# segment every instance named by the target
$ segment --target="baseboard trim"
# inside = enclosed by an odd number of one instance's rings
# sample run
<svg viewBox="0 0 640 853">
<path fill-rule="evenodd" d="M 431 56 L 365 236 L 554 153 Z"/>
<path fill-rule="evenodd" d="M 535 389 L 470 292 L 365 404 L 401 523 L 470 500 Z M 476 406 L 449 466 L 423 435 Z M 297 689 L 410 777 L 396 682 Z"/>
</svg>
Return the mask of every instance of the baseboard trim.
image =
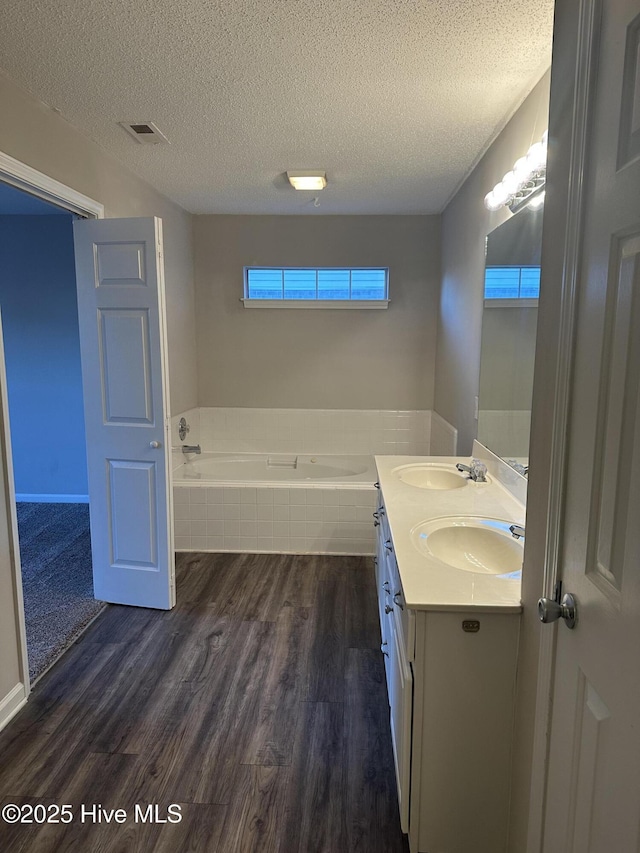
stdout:
<svg viewBox="0 0 640 853">
<path fill-rule="evenodd" d="M 89 496 L 86 494 L 40 494 L 16 493 L 16 502 L 51 503 L 89 503 Z"/>
<path fill-rule="evenodd" d="M 25 685 L 20 681 L 0 702 L 0 732 L 22 708 L 26 704 L 27 700 Z"/>
</svg>

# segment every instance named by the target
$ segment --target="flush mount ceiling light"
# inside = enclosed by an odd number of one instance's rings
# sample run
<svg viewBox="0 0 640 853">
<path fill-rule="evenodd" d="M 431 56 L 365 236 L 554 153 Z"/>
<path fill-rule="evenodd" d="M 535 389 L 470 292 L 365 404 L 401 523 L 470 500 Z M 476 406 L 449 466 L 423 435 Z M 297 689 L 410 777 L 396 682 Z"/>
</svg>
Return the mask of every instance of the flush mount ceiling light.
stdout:
<svg viewBox="0 0 640 853">
<path fill-rule="evenodd" d="M 485 206 L 491 211 L 496 211 L 506 205 L 514 213 L 526 205 L 536 197 L 542 198 L 546 179 L 547 139 L 549 135 L 545 132 L 540 142 L 533 144 L 526 155 L 518 160 L 513 167 L 484 199 Z M 542 201 L 537 205 L 542 206 Z"/>
<path fill-rule="evenodd" d="M 316 191 L 324 189 L 327 184 L 326 173 L 318 170 L 308 170 L 306 171 L 287 171 L 287 177 L 291 185 L 297 190 L 305 190 Z"/>
</svg>

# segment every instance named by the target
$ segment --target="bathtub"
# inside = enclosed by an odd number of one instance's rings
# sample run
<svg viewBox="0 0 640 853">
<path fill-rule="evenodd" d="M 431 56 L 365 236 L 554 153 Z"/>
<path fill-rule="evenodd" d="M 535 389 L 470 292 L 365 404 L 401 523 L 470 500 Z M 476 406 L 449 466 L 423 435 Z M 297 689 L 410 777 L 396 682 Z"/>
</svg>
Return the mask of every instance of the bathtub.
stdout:
<svg viewBox="0 0 640 853">
<path fill-rule="evenodd" d="M 203 452 L 179 463 L 173 471 L 174 523 L 176 551 L 336 554 L 374 554 L 375 542 L 372 513 L 377 507 L 379 494 L 374 485 L 377 475 L 373 456 L 313 455 Z"/>
<path fill-rule="evenodd" d="M 286 483 L 294 486 L 299 483 L 325 485 L 330 484 L 359 487 L 363 484 L 372 486 L 377 477 L 373 456 L 341 456 L 245 453 L 235 454 L 204 452 L 199 455 L 191 454 L 189 459 L 174 469 L 173 476 L 176 485 L 181 481 L 205 481 L 213 483 L 260 484 Z"/>
</svg>

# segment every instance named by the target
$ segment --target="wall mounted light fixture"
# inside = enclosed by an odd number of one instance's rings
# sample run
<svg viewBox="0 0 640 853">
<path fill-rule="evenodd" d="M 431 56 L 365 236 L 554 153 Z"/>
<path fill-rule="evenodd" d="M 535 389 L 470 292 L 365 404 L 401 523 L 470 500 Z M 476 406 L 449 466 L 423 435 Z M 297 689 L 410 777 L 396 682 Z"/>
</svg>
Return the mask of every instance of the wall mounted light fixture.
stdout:
<svg viewBox="0 0 640 853">
<path fill-rule="evenodd" d="M 485 197 L 484 202 L 487 209 L 495 211 L 506 205 L 514 213 L 526 205 L 543 196 L 546 177 L 547 143 L 548 134 L 545 132 L 540 142 L 534 143 L 525 156 L 516 161 L 512 170 L 505 175 L 501 181 Z"/>
<path fill-rule="evenodd" d="M 324 189 L 327 184 L 326 173 L 318 170 L 308 171 L 287 171 L 287 177 L 291 185 L 297 190 L 309 190 L 316 191 Z"/>
</svg>

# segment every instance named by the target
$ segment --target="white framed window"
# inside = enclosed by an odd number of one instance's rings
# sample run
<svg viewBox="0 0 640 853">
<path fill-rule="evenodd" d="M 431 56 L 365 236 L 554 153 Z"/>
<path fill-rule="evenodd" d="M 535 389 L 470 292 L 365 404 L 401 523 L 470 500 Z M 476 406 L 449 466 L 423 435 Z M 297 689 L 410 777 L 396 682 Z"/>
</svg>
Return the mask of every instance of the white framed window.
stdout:
<svg viewBox="0 0 640 853">
<path fill-rule="evenodd" d="M 540 288 L 540 266 L 497 266 L 485 268 L 485 280 L 484 307 L 533 307 L 538 304 Z"/>
<path fill-rule="evenodd" d="M 244 296 L 242 300 L 245 307 L 274 308 L 387 308 L 389 301 L 389 268 L 358 267 L 354 268 L 336 267 L 244 267 Z"/>
</svg>

